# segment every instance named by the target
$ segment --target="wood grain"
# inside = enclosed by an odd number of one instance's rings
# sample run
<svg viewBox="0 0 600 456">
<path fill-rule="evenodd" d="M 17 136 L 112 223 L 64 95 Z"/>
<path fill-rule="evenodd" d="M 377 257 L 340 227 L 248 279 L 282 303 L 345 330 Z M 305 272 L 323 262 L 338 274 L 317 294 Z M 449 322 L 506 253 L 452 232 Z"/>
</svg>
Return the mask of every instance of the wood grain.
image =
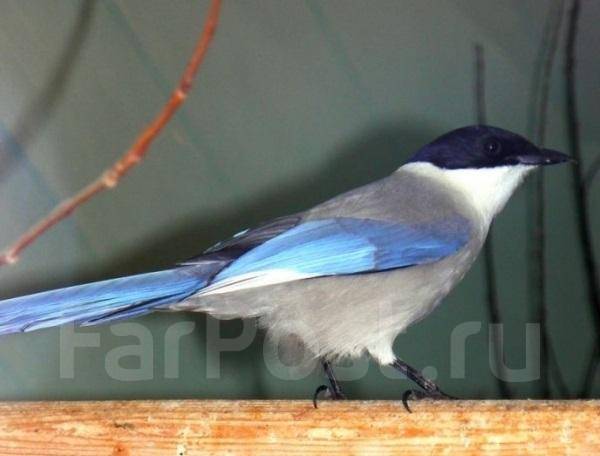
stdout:
<svg viewBox="0 0 600 456">
<path fill-rule="evenodd" d="M 162 401 L 40 402 L 0 403 L 0 454 L 54 455 L 127 455 L 150 454 L 155 455 L 234 454 L 323 454 L 335 452 L 346 454 L 452 454 L 469 455 L 492 454 L 564 454 L 585 455 L 600 454 L 600 401 L 422 401 L 412 403 L 413 414 L 406 412 L 401 403 L 392 401 L 322 401 L 316 411 L 310 401 L 230 401 Z"/>
</svg>

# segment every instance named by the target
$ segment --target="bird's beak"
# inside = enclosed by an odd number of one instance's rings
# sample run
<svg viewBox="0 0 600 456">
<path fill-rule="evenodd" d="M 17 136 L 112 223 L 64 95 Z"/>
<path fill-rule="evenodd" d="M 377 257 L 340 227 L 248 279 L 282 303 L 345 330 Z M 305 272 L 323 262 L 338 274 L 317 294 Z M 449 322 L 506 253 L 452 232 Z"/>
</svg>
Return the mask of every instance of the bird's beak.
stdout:
<svg viewBox="0 0 600 456">
<path fill-rule="evenodd" d="M 517 159 L 520 164 L 533 166 L 550 165 L 568 162 L 575 162 L 570 156 L 554 150 L 548 149 L 538 149 L 534 151 L 536 152 L 523 154 L 518 156 Z"/>
</svg>

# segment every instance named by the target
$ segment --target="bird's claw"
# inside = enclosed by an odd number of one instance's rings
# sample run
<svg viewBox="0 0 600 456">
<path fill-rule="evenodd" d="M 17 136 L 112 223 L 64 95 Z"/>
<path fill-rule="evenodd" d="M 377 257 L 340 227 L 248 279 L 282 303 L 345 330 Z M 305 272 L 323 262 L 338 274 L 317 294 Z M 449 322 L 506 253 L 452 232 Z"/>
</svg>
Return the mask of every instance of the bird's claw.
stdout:
<svg viewBox="0 0 600 456">
<path fill-rule="evenodd" d="M 421 400 L 425 399 L 434 400 L 451 400 L 456 398 L 451 396 L 444 393 L 440 390 L 428 391 L 410 389 L 405 391 L 402 397 L 402 402 L 406 410 L 410 413 L 413 413 L 408 404 L 408 400 Z"/>
<path fill-rule="evenodd" d="M 322 392 L 326 391 L 326 397 L 327 397 L 333 400 L 342 400 L 347 398 L 341 391 L 336 391 L 329 386 L 325 385 L 320 385 L 315 391 L 313 398 L 313 402 L 314 408 L 318 408 L 318 402 L 319 396 Z"/>
</svg>

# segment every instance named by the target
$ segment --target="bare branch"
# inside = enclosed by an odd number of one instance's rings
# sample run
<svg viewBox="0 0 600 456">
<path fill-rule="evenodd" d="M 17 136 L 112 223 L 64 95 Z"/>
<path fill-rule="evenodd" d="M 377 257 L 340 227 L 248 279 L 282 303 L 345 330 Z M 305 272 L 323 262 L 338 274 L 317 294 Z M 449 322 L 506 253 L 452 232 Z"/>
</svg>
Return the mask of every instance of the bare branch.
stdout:
<svg viewBox="0 0 600 456">
<path fill-rule="evenodd" d="M 488 307 L 489 319 L 492 324 L 501 324 L 501 319 L 498 298 L 498 293 L 495 267 L 493 241 L 493 232 L 491 227 L 484 248 L 484 262 L 486 281 L 486 295 Z M 475 107 L 477 123 L 481 125 L 486 123 L 485 82 L 485 62 L 484 49 L 481 44 L 475 44 L 474 48 L 475 66 L 474 70 L 475 74 L 474 86 L 475 100 Z M 502 359 L 502 350 L 500 336 L 500 332 L 496 331 L 492 342 L 495 355 L 495 359 L 497 372 L 501 374 L 497 378 L 497 385 L 501 398 L 511 398 L 511 393 L 507 384 L 501 379 L 507 376 L 502 374 L 505 370 L 505 364 Z"/>
<path fill-rule="evenodd" d="M 15 242 L 6 249 L 0 257 L 0 266 L 17 262 L 21 253 L 47 231 L 62 220 L 66 218 L 82 205 L 102 191 L 116 187 L 123 176 L 127 173 L 145 157 L 151 144 L 161 132 L 188 96 L 193 81 L 212 41 L 218 23 L 221 0 L 212 0 L 204 27 L 195 48 L 178 85 L 172 93 L 170 98 L 155 118 L 138 136 L 131 147 L 124 153 L 122 157 L 94 181 L 72 197 L 62 202 L 45 217 L 32 226 Z"/>
<path fill-rule="evenodd" d="M 597 263 L 594 254 L 592 242 L 592 232 L 589 211 L 589 197 L 585 183 L 583 169 L 579 166 L 574 166 L 572 171 L 575 188 L 574 194 L 577 224 L 587 279 L 587 291 L 596 329 L 596 335 L 595 346 L 592 350 L 584 383 L 579 394 L 584 397 L 590 394 L 597 368 L 597 358 L 600 352 L 600 288 Z M 579 0 L 574 0 L 569 14 L 567 38 L 565 50 L 565 69 L 566 115 L 570 153 L 577 162 L 581 163 L 580 137 L 578 116 L 575 69 L 576 65 L 576 45 L 581 4 Z"/>
<path fill-rule="evenodd" d="M 591 187 L 593 184 L 595 177 L 600 174 L 600 155 L 598 155 L 591 164 L 585 176 L 584 182 L 587 187 Z"/>
<path fill-rule="evenodd" d="M 485 124 L 487 120 L 486 120 L 485 79 L 485 63 L 484 48 L 480 43 L 476 43 L 474 47 L 475 61 L 475 82 L 474 86 L 475 98 L 475 110 L 478 124 Z"/>
<path fill-rule="evenodd" d="M 546 239 L 545 235 L 546 213 L 544 171 L 540 169 L 534 179 L 534 185 L 532 189 L 532 206 L 530 224 L 530 229 L 532 237 L 532 245 L 531 249 L 532 257 L 530 276 L 535 288 L 535 293 L 532 298 L 531 320 L 539 322 L 541 334 L 540 361 L 542 374 L 540 378 L 541 392 L 542 397 L 546 398 L 550 396 L 550 366 L 554 365 L 554 376 L 562 396 L 568 393 L 558 365 L 548 332 L 547 323 L 546 268 Z M 554 3 L 553 8 L 549 11 L 540 46 L 538 61 L 536 66 L 532 107 L 532 114 L 533 140 L 538 146 L 543 147 L 545 140 L 550 83 L 561 29 L 564 6 L 564 0 L 560 0 Z"/>
</svg>

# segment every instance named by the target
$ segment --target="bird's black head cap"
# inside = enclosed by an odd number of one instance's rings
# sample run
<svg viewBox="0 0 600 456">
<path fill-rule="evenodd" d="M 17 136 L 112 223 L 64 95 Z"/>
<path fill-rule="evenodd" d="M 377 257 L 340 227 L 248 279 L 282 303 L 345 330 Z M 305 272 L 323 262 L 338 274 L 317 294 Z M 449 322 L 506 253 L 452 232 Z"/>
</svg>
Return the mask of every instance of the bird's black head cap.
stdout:
<svg viewBox="0 0 600 456">
<path fill-rule="evenodd" d="M 539 148 L 522 136 L 500 128 L 483 125 L 475 125 L 456 129 L 439 137 L 416 152 L 409 162 L 427 162 L 444 169 L 492 168 L 497 167 L 523 165 L 535 166 L 540 165 L 550 165 L 570 161 L 570 156 L 548 149 Z"/>
</svg>

